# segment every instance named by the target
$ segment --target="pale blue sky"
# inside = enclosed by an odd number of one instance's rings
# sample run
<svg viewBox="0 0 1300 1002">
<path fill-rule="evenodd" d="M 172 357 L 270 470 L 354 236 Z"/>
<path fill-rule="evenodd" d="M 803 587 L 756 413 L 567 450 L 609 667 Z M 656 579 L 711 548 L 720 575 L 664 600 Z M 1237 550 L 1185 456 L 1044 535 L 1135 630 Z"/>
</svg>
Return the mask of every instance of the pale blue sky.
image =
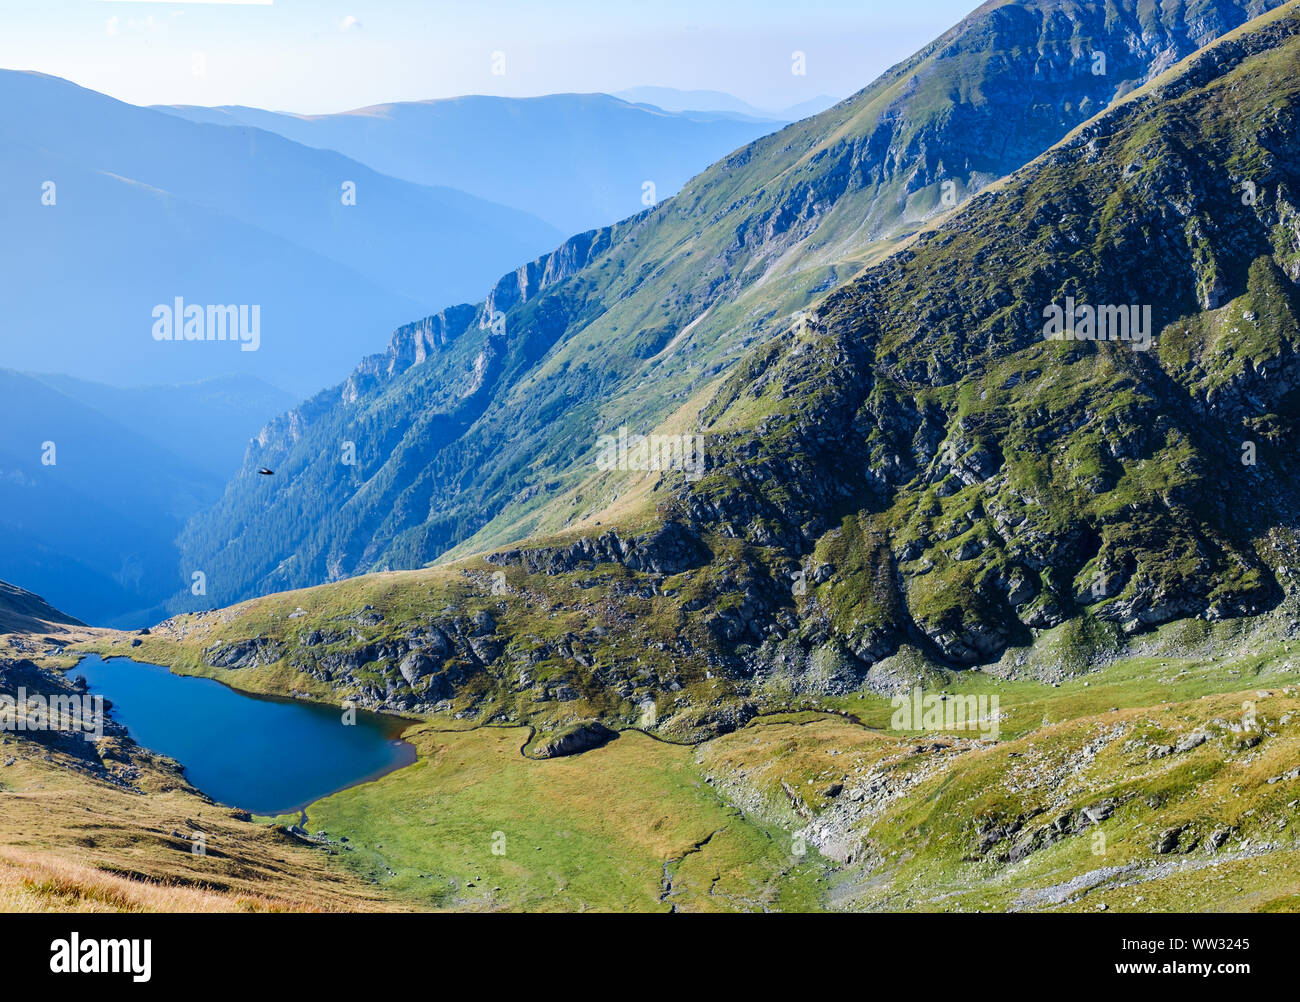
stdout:
<svg viewBox="0 0 1300 1002">
<path fill-rule="evenodd" d="M 906 3 L 871 0 L 799 0 L 781 3 L 765 0 L 499 0 L 459 3 L 442 0 L 275 0 L 271 4 L 134 0 L 1 0 L 0 67 L 47 72 L 134 103 L 242 104 L 316 114 L 394 100 L 411 100 L 477 93 L 523 96 L 566 91 L 611 91 L 642 85 L 724 90 L 764 108 L 784 107 L 822 93 L 846 96 L 953 24 L 977 5 L 979 0 L 916 0 Z M 806 52 L 807 76 L 791 74 L 791 52 Z M 505 53 L 505 75 L 491 72 L 494 52 Z"/>
</svg>

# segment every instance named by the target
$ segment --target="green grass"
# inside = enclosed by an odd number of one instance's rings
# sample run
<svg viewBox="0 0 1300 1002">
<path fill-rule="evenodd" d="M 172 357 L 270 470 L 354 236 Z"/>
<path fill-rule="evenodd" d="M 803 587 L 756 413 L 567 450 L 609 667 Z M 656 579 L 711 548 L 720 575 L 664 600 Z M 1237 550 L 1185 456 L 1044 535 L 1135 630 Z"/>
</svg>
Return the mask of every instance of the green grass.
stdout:
<svg viewBox="0 0 1300 1002">
<path fill-rule="evenodd" d="M 309 829 L 349 838 L 340 857 L 347 867 L 402 900 L 437 908 L 620 911 L 810 909 L 819 904 L 817 854 L 794 857 L 789 834 L 761 827 L 721 800 L 693 766 L 692 752 L 629 731 L 605 747 L 573 757 L 535 762 L 518 753 L 527 731 L 519 728 L 487 728 L 455 733 L 416 729 L 407 735 L 419 748 L 420 762 L 378 781 L 331 796 L 308 809 Z M 665 865 L 672 879 L 666 901 Z"/>
</svg>

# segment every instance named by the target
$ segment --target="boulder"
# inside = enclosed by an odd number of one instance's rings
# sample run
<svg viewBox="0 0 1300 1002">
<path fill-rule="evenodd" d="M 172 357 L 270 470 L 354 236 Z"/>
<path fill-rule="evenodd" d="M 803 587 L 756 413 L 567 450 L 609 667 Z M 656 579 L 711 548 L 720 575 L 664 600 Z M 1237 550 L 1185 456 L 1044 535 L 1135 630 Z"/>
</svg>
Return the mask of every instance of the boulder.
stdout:
<svg viewBox="0 0 1300 1002">
<path fill-rule="evenodd" d="M 577 754 L 602 746 L 618 737 L 618 733 L 595 721 L 589 721 L 578 725 L 540 745 L 535 749 L 534 757 L 545 759 Z"/>
</svg>

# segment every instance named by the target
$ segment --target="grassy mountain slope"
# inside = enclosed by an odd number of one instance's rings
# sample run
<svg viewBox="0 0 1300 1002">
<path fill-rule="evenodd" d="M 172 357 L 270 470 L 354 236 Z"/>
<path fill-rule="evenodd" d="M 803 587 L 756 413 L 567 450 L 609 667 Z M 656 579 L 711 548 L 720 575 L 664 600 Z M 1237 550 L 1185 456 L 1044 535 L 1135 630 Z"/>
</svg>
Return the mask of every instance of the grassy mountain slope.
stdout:
<svg viewBox="0 0 1300 1002">
<path fill-rule="evenodd" d="M 386 355 L 366 360 L 349 381 L 268 426 L 220 503 L 189 527 L 184 544 L 185 564 L 207 570 L 217 602 L 391 566 L 416 567 L 484 532 L 476 544 L 522 538 L 542 522 L 540 510 L 585 476 L 598 435 L 622 426 L 645 433 L 707 388 L 751 347 L 787 327 L 790 316 L 880 257 L 945 206 L 945 189 L 958 200 L 1025 163 L 1115 98 L 1270 4 L 1261 2 L 1119 3 L 1106 5 L 1020 0 L 985 5 L 924 50 L 837 106 L 739 150 L 689 182 L 681 193 L 620 224 L 574 237 L 554 252 L 504 277 L 479 307 L 452 309 L 397 331 Z M 255 475 L 262 464 L 281 472 L 274 483 Z M 344 442 L 355 447 L 356 464 L 342 464 Z M 1105 73 L 1094 73 L 1094 51 L 1106 53 Z"/>
</svg>

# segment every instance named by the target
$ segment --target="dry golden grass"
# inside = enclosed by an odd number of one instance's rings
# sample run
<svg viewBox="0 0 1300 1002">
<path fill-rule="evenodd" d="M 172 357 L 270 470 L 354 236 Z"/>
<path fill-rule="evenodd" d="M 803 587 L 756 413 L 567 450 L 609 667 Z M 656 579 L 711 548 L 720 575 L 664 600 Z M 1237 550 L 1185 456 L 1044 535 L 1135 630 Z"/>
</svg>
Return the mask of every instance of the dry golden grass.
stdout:
<svg viewBox="0 0 1300 1002">
<path fill-rule="evenodd" d="M 357 911 L 390 908 L 377 891 L 343 869 L 325 851 L 271 826 L 240 820 L 195 793 L 164 763 L 138 750 L 131 757 L 137 790 L 125 789 L 83 772 L 72 759 L 55 751 L 47 761 L 45 749 L 29 741 L 10 739 L 0 751 L 17 761 L 0 770 L 0 911 L 64 910 L 255 911 Z M 206 855 L 195 855 L 191 838 L 201 831 L 206 841 Z"/>
<path fill-rule="evenodd" d="M 0 849 L 0 913 L 25 912 L 267 912 L 319 910 L 312 902 L 297 902 L 257 895 L 220 892 L 168 883 L 133 880 L 69 861 L 54 854 Z"/>
</svg>

